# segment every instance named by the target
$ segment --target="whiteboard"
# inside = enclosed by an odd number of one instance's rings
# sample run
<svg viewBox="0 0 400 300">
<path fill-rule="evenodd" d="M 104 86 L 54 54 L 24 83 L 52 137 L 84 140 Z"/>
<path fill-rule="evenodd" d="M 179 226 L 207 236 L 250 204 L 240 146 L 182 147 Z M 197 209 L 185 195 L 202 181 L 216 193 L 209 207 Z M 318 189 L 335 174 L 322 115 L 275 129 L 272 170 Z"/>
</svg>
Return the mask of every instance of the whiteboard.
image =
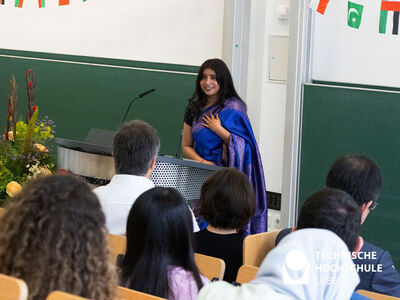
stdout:
<svg viewBox="0 0 400 300">
<path fill-rule="evenodd" d="M 347 25 L 347 14 L 348 0 L 331 0 L 324 15 L 313 12 L 311 59 L 312 67 L 311 75 L 313 80 L 331 81 L 336 82 L 384 86 L 400 88 L 400 35 L 392 35 L 392 26 L 388 23 L 385 34 L 379 34 L 380 0 L 357 0 L 351 1 L 364 5 L 361 23 L 359 29 L 352 28 Z"/>
</svg>

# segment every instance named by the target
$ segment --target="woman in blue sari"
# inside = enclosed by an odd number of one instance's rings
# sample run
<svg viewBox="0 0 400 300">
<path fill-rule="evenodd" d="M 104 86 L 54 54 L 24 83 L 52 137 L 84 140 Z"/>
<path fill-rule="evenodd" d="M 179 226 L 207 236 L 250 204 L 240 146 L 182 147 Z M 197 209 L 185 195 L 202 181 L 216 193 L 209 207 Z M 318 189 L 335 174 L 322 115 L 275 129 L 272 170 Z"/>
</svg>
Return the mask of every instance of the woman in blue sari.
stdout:
<svg viewBox="0 0 400 300">
<path fill-rule="evenodd" d="M 267 203 L 265 183 L 262 163 L 257 144 L 246 110 L 246 106 L 237 93 L 234 87 L 232 77 L 226 64 L 221 59 L 209 59 L 203 63 L 199 70 L 196 82 L 196 90 L 187 107 L 185 113 L 182 142 L 182 150 L 186 157 L 202 163 L 228 167 L 235 167 L 246 174 L 254 189 L 257 200 L 257 212 L 245 229 L 245 234 L 253 234 L 267 231 Z"/>
</svg>

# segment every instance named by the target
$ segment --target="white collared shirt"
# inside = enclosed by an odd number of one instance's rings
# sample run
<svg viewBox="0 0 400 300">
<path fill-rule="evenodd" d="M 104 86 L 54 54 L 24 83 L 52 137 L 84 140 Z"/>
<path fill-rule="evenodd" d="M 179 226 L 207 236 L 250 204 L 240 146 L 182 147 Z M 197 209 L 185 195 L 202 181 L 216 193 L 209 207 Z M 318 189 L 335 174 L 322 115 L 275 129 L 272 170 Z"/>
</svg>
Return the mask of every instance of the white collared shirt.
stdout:
<svg viewBox="0 0 400 300">
<path fill-rule="evenodd" d="M 113 176 L 109 184 L 94 189 L 93 191 L 98 197 L 104 214 L 106 219 L 106 227 L 111 234 L 122 235 L 126 235 L 126 224 L 129 213 L 132 206 L 136 200 L 141 194 L 155 186 L 153 182 L 146 177 L 126 174 L 118 174 Z M 194 232 L 199 231 L 199 227 L 191 210 L 193 221 Z"/>
</svg>

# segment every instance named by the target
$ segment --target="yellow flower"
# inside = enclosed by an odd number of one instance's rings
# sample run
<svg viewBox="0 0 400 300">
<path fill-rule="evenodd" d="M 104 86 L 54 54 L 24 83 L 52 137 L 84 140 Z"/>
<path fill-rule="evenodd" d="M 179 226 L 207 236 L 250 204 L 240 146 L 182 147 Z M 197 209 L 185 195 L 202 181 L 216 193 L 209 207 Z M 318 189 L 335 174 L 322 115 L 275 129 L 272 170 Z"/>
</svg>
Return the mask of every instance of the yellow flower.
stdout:
<svg viewBox="0 0 400 300">
<path fill-rule="evenodd" d="M 39 172 L 39 174 L 44 176 L 51 175 L 52 175 L 51 171 L 46 167 L 40 167 Z"/>
<path fill-rule="evenodd" d="M 37 150 L 40 152 L 46 152 L 47 154 L 48 150 L 45 146 L 38 143 L 35 143 L 34 146 L 36 149 Z"/>
<path fill-rule="evenodd" d="M 13 131 L 9 131 L 8 134 L 8 140 L 13 141 L 14 141 L 14 135 Z"/>
<path fill-rule="evenodd" d="M 6 193 L 11 197 L 13 197 L 21 191 L 22 189 L 21 185 L 17 182 L 15 181 L 11 181 L 7 184 L 6 189 Z"/>
</svg>

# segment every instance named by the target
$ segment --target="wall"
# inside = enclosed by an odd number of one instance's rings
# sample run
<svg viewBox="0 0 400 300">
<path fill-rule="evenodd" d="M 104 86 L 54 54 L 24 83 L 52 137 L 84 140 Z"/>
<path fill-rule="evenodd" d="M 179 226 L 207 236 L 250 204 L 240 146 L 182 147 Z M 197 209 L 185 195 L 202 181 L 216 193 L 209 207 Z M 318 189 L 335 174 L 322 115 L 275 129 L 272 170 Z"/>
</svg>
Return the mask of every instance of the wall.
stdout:
<svg viewBox="0 0 400 300">
<path fill-rule="evenodd" d="M 199 65 L 206 59 L 210 57 L 221 57 L 222 47 L 224 0 L 206 0 L 198 1 L 176 0 L 148 0 L 144 1 L 134 0 L 89 0 L 85 2 L 81 0 L 71 0 L 71 5 L 58 7 L 58 0 L 48 0 L 45 7 L 39 9 L 37 1 L 25 0 L 22 8 L 15 8 L 13 0 L 5 0 L 5 5 L 0 5 L 0 26 L 1 30 L 0 48 L 22 50 L 123 59 L 191 65 Z"/>
<path fill-rule="evenodd" d="M 12 0 L 6 0 L 6 6 L 0 6 L 0 28 L 10 28 L 1 32 L 0 48 L 32 51 L 36 51 L 132 60 L 190 65 L 199 65 L 208 57 L 222 57 L 224 17 L 224 0 L 212 0 L 191 1 L 183 0 L 148 0 L 144 1 L 132 0 L 120 0 L 111 2 L 104 0 L 72 0 L 69 6 L 59 7 L 56 1 L 46 1 L 46 7 L 41 9 L 37 8 L 37 1 L 25 0 L 23 9 L 14 8 Z M 248 106 L 248 111 L 259 145 L 265 171 L 267 190 L 282 193 L 282 168 L 285 100 L 286 84 L 272 82 L 268 81 L 268 62 L 269 34 L 288 35 L 288 21 L 279 21 L 276 16 L 277 5 L 289 4 L 290 0 L 255 0 L 251 2 L 247 93 L 242 95 Z M 4 89 L 0 89 L 0 97 L 4 98 L 9 93 L 5 83 Z M 232 24 L 225 21 L 225 26 Z"/>
<path fill-rule="evenodd" d="M 348 6 L 347 1 L 331 1 L 328 6 L 324 15 L 314 14 L 313 41 L 313 58 L 312 79 L 327 81 L 400 88 L 400 82 L 398 78 L 398 71 L 400 63 L 400 57 L 394 53 L 399 47 L 399 35 L 392 35 L 393 12 L 389 12 L 387 19 L 386 34 L 379 33 L 381 1 L 369 0 L 365 1 L 358 1 L 363 7 L 361 23 L 358 29 L 347 26 L 347 12 Z"/>
<path fill-rule="evenodd" d="M 57 124 L 57 137 L 82 140 L 91 127 L 113 130 L 117 130 L 129 101 L 135 96 L 151 88 L 155 88 L 157 92 L 134 104 L 127 119 L 142 118 L 158 129 L 162 143 L 162 154 L 175 154 L 178 148 L 184 110 L 188 98 L 192 95 L 197 68 L 206 58 L 222 56 L 224 0 L 187 1 L 183 0 L 120 0 L 116 1 L 94 0 L 71 0 L 71 5 L 59 6 L 57 0 L 47 0 L 45 8 L 38 8 L 38 1 L 25 0 L 22 8 L 15 8 L 13 0 L 6 0 L 4 5 L 0 5 L 0 37 L 0 99 L 6 100 L 10 89 L 8 82 L 14 73 L 19 85 L 18 113 L 24 117 L 26 101 L 24 75 L 30 67 L 38 77 L 35 104 L 40 106 L 40 112 L 49 115 Z M 0 101 L 0 116 L 6 113 L 6 101 Z M 5 118 L 0 118 L 0 126 L 4 126 Z M 70 125 L 70 116 L 74 115 L 74 123 Z"/>
<path fill-rule="evenodd" d="M 268 1 L 258 0 L 252 2 L 251 11 L 249 56 L 248 85 L 246 99 L 248 106 L 248 112 L 258 141 L 263 162 L 266 179 L 267 191 L 282 193 L 282 175 L 285 109 L 286 87 L 286 83 L 280 83 L 269 81 L 268 63 L 269 59 L 269 35 L 288 35 L 289 31 L 289 24 L 287 20 L 278 20 L 276 12 L 278 5 L 290 5 L 290 0 L 274 0 Z"/>
</svg>

